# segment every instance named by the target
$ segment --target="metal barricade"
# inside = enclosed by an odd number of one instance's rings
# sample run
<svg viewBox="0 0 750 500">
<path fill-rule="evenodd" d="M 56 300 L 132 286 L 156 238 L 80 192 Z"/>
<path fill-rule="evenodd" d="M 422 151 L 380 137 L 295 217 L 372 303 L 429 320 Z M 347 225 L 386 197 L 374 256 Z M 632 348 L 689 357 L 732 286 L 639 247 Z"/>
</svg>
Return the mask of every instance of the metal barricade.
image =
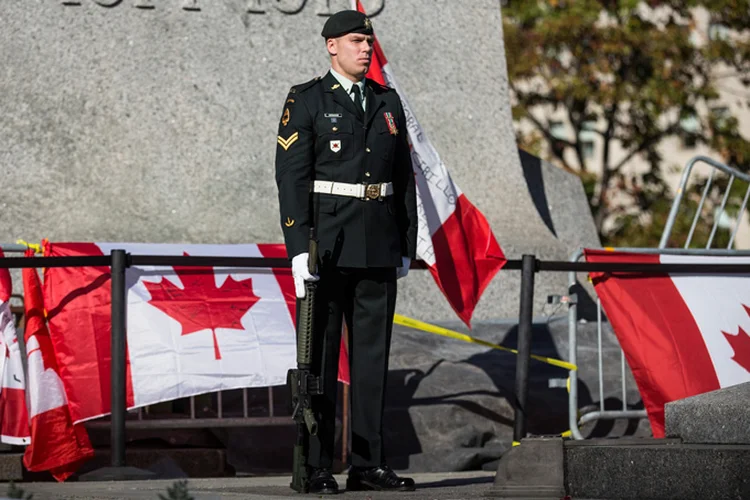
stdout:
<svg viewBox="0 0 750 500">
<path fill-rule="evenodd" d="M 278 415 L 274 407 L 274 387 L 248 388 L 232 390 L 242 392 L 241 416 L 237 414 L 237 410 L 229 414 L 225 412 L 223 398 L 224 391 L 203 394 L 166 402 L 173 406 L 186 406 L 188 411 L 175 411 L 166 416 L 162 413 L 157 413 L 152 410 L 153 405 L 128 411 L 129 416 L 126 420 L 125 425 L 128 430 L 163 429 L 187 429 L 233 427 L 251 427 L 285 425 L 292 425 L 291 414 Z M 87 428 L 96 429 L 109 429 L 111 424 L 108 416 L 85 423 Z M 257 405 L 256 409 L 262 411 L 263 415 L 250 415 L 249 401 L 251 399 L 265 399 L 265 404 Z M 215 397 L 216 409 L 211 404 L 200 409 L 196 407 L 198 401 L 209 399 L 213 402 Z M 209 413 L 213 416 L 207 417 L 200 415 Z M 261 396 L 265 391 L 266 397 Z"/>
<path fill-rule="evenodd" d="M 613 248 L 609 250 L 656 254 L 711 256 L 750 256 L 750 251 L 736 250 L 731 249 L 734 243 L 750 198 L 750 175 L 741 172 L 722 163 L 703 156 L 696 156 L 686 164 L 658 248 Z M 638 419 L 647 418 L 646 410 L 628 409 L 627 385 L 627 368 L 624 353 L 620 348 L 620 379 L 622 408 L 617 410 L 605 410 L 603 352 L 602 348 L 603 328 L 603 319 L 601 303 L 597 296 L 597 338 L 598 410 L 579 415 L 578 371 L 572 369 L 569 373 L 569 422 L 571 438 L 579 440 L 585 439 L 581 432 L 581 425 L 599 420 Z M 683 248 L 666 248 L 672 234 L 679 212 L 684 206 L 685 196 L 694 171 L 694 167 L 701 163 L 711 166 L 710 172 L 705 181 Z M 742 203 L 735 217 L 735 222 L 726 248 L 712 248 L 723 217 L 727 212 L 727 206 L 732 188 L 737 180 L 747 183 Z M 578 305 L 574 291 L 578 284 L 576 273 L 572 270 L 569 274 L 568 328 L 569 334 L 569 361 L 578 367 Z M 701 222 L 705 222 L 704 211 L 713 187 L 715 196 L 722 199 L 717 210 L 708 220 L 713 219 L 710 231 L 706 240 L 705 248 L 689 248 L 695 243 L 693 239 Z M 724 193 L 720 193 L 718 173 L 728 177 Z M 583 249 L 579 249 L 570 258 L 570 262 L 578 262 L 583 255 Z"/>
<path fill-rule="evenodd" d="M 747 183 L 742 203 L 735 218 L 735 224 L 726 248 L 731 250 L 744 215 L 750 195 L 750 175 L 704 156 L 696 156 L 687 163 L 683 171 L 679 185 L 658 248 L 666 248 L 672 233 L 678 213 L 683 206 L 683 202 L 696 165 L 703 163 L 711 167 L 704 187 L 687 237 L 684 243 L 684 248 L 688 249 L 693 242 L 696 228 L 702 216 L 707 200 L 712 188 L 716 189 L 716 194 L 721 197 L 721 202 L 717 212 L 713 217 L 713 222 L 710 233 L 706 242 L 705 249 L 710 249 L 713 243 L 723 216 L 727 213 L 727 205 L 733 185 L 737 180 Z M 727 186 L 722 197 L 719 185 L 720 178 L 717 178 L 717 172 L 728 175 Z"/>
</svg>

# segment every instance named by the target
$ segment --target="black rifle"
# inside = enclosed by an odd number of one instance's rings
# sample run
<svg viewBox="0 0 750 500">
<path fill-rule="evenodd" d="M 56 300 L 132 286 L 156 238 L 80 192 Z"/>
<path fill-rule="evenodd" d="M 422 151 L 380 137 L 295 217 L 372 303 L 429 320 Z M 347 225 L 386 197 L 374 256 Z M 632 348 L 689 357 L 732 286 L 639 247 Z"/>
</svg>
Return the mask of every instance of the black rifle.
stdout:
<svg viewBox="0 0 750 500">
<path fill-rule="evenodd" d="M 308 452 L 309 436 L 317 434 L 318 425 L 311 406 L 312 397 L 321 394 L 321 388 L 320 379 L 311 373 L 312 363 L 312 356 L 315 296 L 317 285 L 313 282 L 305 282 L 305 297 L 299 300 L 297 328 L 297 368 L 288 370 L 287 385 L 291 394 L 292 415 L 297 427 L 297 434 L 293 454 L 293 473 L 290 487 L 299 493 L 307 493 L 307 469 L 306 465 Z M 313 273 L 317 263 L 317 245 L 315 227 L 313 224 L 310 230 L 309 259 L 308 268 Z"/>
</svg>

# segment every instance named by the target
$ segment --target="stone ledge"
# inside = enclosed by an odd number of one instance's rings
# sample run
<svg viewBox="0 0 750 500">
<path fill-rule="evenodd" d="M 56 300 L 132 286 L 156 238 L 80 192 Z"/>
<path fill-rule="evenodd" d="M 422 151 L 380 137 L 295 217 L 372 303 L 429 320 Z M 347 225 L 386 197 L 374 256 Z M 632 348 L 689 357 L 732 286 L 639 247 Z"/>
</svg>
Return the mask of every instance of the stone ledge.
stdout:
<svg viewBox="0 0 750 500">
<path fill-rule="evenodd" d="M 668 437 L 678 437 L 685 443 L 750 444 L 750 382 L 737 385 L 717 390 L 665 404 L 665 432 Z"/>
<path fill-rule="evenodd" d="M 25 470 L 22 463 L 23 453 L 0 453 L 0 481 L 19 481 L 24 479 L 24 474 Z"/>
<path fill-rule="evenodd" d="M 514 447 L 500 459 L 494 484 L 487 496 L 499 498 L 535 500 L 555 500 L 564 497 L 563 442 L 561 438 L 530 438 L 522 439 L 519 446 Z"/>
<path fill-rule="evenodd" d="M 684 444 L 674 440 L 644 439 L 642 443 L 630 442 L 620 446 L 604 440 L 593 440 L 583 444 L 566 443 L 564 448 L 565 464 L 565 491 L 574 498 L 620 499 L 645 500 L 651 499 L 670 500 L 721 500 L 731 498 L 750 498 L 750 477 L 747 473 L 747 465 L 750 461 L 750 446 L 738 445 L 716 445 Z"/>
</svg>

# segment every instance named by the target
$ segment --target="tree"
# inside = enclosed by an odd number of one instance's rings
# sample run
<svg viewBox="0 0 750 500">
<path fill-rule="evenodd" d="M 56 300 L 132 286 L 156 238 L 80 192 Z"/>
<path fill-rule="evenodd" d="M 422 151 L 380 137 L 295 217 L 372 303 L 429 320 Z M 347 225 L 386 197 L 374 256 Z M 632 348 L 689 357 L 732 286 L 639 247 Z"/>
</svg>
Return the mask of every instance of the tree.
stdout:
<svg viewBox="0 0 750 500">
<path fill-rule="evenodd" d="M 711 147 L 724 161 L 745 171 L 750 170 L 750 143 L 739 132 L 737 119 L 731 113 L 711 111 L 719 97 L 718 87 L 722 79 L 735 78 L 746 87 L 750 84 L 750 0 L 510 0 L 503 9 L 503 23 L 514 120 L 531 124 L 530 133 L 517 126 L 519 144 L 541 152 L 545 148 L 549 160 L 582 177 L 597 228 L 604 242 L 619 241 L 635 223 L 659 224 L 653 217 L 655 209 L 660 214 L 669 208 L 660 143 L 674 137 Z M 591 170 L 581 137 L 593 133 L 601 139 L 600 173 Z M 711 27 L 722 30 L 721 35 L 695 41 L 695 15 L 698 8 L 707 9 Z M 549 115 L 561 112 L 573 135 L 563 137 L 554 128 Z M 627 168 L 637 156 L 644 159 L 649 168 L 639 173 Z M 684 128 L 685 119 L 698 120 L 699 127 Z"/>
</svg>

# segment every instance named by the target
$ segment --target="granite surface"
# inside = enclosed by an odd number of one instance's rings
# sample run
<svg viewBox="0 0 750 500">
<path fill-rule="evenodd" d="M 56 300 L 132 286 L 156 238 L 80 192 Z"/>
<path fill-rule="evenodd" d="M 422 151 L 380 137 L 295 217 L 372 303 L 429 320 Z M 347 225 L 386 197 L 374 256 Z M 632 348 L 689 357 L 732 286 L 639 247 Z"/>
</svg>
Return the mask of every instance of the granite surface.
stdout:
<svg viewBox="0 0 750 500">
<path fill-rule="evenodd" d="M 665 404 L 665 432 L 668 437 L 677 437 L 686 443 L 723 444 L 739 444 L 750 445 L 750 383 L 743 383 Z"/>
<path fill-rule="evenodd" d="M 747 466 L 750 461 L 750 447 L 743 445 L 714 445 L 682 444 L 679 440 L 649 439 L 634 439 L 629 440 L 602 440 L 569 442 L 565 444 L 565 464 L 566 492 L 573 498 L 652 500 L 717 500 L 750 498 L 750 478 L 747 473 Z"/>
<path fill-rule="evenodd" d="M 281 242 L 273 164 L 277 124 L 288 87 L 324 73 L 329 65 L 319 32 L 326 15 L 349 5 L 346 0 L 189 0 L 19 0 L 1 3 L 2 41 L 0 83 L 0 201 L 0 243 L 25 240 L 204 243 Z M 393 71 L 418 118 L 462 191 L 487 217 L 508 258 L 518 258 L 528 252 L 547 259 L 566 259 L 579 245 L 598 246 L 579 180 L 547 166 L 525 175 L 512 128 L 499 0 L 364 0 Z M 427 272 L 414 272 L 402 282 L 398 311 L 434 322 L 456 317 Z M 475 313 L 476 321 L 518 315 L 519 272 L 507 270 L 494 279 Z M 537 277 L 536 310 L 542 310 L 548 294 L 566 292 L 565 275 L 548 273 Z"/>
</svg>

